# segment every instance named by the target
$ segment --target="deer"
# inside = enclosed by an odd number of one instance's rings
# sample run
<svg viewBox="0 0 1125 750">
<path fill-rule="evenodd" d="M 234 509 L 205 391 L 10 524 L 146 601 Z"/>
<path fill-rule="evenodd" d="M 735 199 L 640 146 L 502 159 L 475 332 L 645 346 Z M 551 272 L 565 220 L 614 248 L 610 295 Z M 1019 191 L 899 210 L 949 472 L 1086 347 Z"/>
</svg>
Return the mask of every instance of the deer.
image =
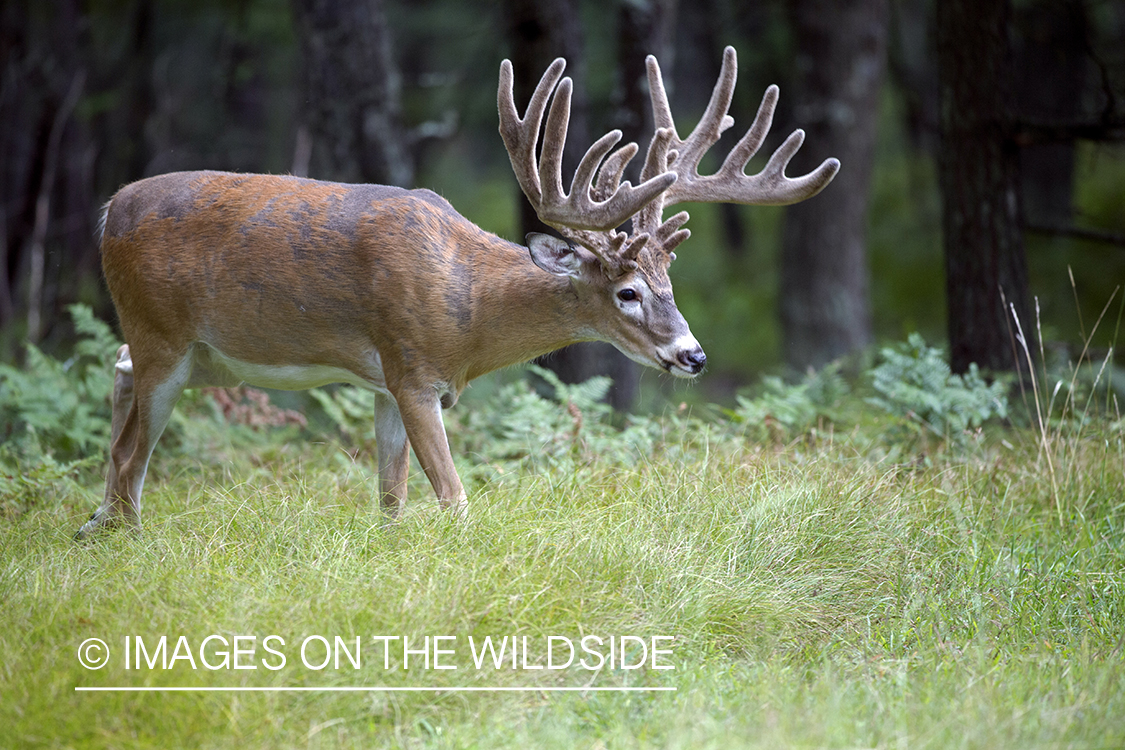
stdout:
<svg viewBox="0 0 1125 750">
<path fill-rule="evenodd" d="M 541 220 L 560 236 L 531 233 L 523 246 L 479 229 L 432 190 L 318 181 L 291 176 L 195 171 L 152 176 L 124 186 L 105 205 L 100 220 L 100 247 L 104 277 L 126 342 L 117 352 L 112 400 L 110 457 L 103 500 L 76 535 L 80 540 L 103 528 L 140 525 L 142 491 L 152 451 L 185 387 L 243 385 L 295 391 L 340 382 L 372 391 L 381 507 L 392 523 L 404 510 L 411 448 L 442 507 L 458 517 L 466 512 L 467 496 L 454 465 L 442 418 L 472 379 L 584 340 L 607 341 L 633 360 L 681 378 L 697 378 L 707 357 L 676 305 L 668 272 L 676 248 L 689 237 L 686 210 L 664 219 L 665 208 L 690 201 L 782 206 L 812 197 L 825 187 L 839 170 L 839 160 L 827 159 L 809 174 L 790 179 L 784 169 L 805 138 L 799 128 L 780 145 L 757 175 L 744 172 L 771 127 L 779 88 L 769 86 L 751 126 L 714 174 L 700 175 L 700 160 L 734 122 L 728 114 L 738 67 L 734 48 L 726 47 L 718 80 L 700 122 L 685 140 L 677 134 L 658 61 L 646 57 L 654 129 L 637 186 L 621 178 L 639 149 L 635 142 L 616 148 L 622 132 L 609 131 L 588 148 L 565 191 L 561 169 L 573 86 L 561 57 L 548 66 L 521 117 L 514 102 L 512 64 L 501 62 L 498 91 L 499 127 L 517 182 Z"/>
</svg>

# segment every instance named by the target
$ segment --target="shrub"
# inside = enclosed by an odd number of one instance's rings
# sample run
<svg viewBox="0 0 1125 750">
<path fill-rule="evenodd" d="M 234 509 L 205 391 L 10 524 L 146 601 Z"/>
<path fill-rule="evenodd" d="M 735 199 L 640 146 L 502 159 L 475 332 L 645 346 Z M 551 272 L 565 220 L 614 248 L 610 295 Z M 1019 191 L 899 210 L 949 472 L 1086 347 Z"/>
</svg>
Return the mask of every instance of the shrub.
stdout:
<svg viewBox="0 0 1125 750">
<path fill-rule="evenodd" d="M 974 362 L 963 376 L 953 374 L 939 349 L 927 346 L 921 335 L 912 332 L 907 341 L 881 350 L 881 362 L 872 371 L 872 385 L 879 395 L 868 399 L 870 403 L 946 438 L 960 439 L 969 429 L 978 427 L 992 417 L 1006 418 L 1008 412 L 1006 384 L 999 380 L 989 383 L 982 377 Z"/>
<path fill-rule="evenodd" d="M 741 394 L 736 397 L 737 407 L 726 414 L 736 423 L 753 432 L 766 432 L 775 437 L 783 437 L 804 432 L 822 420 L 837 421 L 839 417 L 837 410 L 840 403 L 849 392 L 848 384 L 840 373 L 841 363 L 833 363 L 818 371 L 811 371 L 797 384 L 788 384 L 776 376 L 763 377 L 761 394 L 754 399 Z"/>
<path fill-rule="evenodd" d="M 88 307 L 74 304 L 69 310 L 79 335 L 73 356 L 63 361 L 51 357 L 32 344 L 28 344 L 26 362 L 23 368 L 0 363 L 0 513 L 7 515 L 23 513 L 47 495 L 55 495 L 77 482 L 80 471 L 101 466 L 110 434 L 112 367 L 110 363 L 120 344 L 107 324 L 95 318 Z"/>
<path fill-rule="evenodd" d="M 79 336 L 73 356 L 63 362 L 51 357 L 32 344 L 28 344 L 26 363 L 23 369 L 0 363 L 0 440 L 14 445 L 19 453 L 30 458 L 48 454 L 61 461 L 78 459 L 103 450 L 109 439 L 113 369 L 110 363 L 120 343 L 107 324 L 95 318 L 88 307 L 74 304 L 69 309 Z"/>
<path fill-rule="evenodd" d="M 617 466 L 634 461 L 641 455 L 648 455 L 656 444 L 659 427 L 654 420 L 630 416 L 621 429 L 613 424 L 613 408 L 603 401 L 612 382 L 608 377 L 596 377 L 579 384 L 565 384 L 551 371 L 532 364 L 529 369 L 545 382 L 552 397 L 540 396 L 525 378 L 504 386 L 480 408 L 464 411 L 450 427 L 451 438 L 456 444 L 455 453 L 472 455 L 476 464 L 469 474 L 484 479 L 523 467 L 557 467 L 567 471 L 576 470 L 596 459 Z"/>
</svg>

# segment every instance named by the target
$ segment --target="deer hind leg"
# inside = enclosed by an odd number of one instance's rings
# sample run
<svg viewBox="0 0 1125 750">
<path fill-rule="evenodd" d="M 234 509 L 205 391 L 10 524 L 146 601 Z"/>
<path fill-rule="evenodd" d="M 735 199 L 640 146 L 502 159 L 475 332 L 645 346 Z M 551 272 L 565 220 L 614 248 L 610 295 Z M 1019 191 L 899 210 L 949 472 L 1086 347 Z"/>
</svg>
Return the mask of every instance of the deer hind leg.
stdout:
<svg viewBox="0 0 1125 750">
<path fill-rule="evenodd" d="M 394 398 L 380 393 L 375 393 L 375 423 L 381 503 L 384 512 L 393 520 L 402 516 L 407 495 L 407 479 L 409 467 L 409 453 L 410 445 L 398 406 Z"/>
<path fill-rule="evenodd" d="M 114 381 L 112 395 L 112 407 L 110 449 L 116 442 L 122 431 L 129 411 L 132 405 L 134 388 L 133 367 L 129 348 L 127 344 L 118 349 L 116 362 L 114 368 Z M 117 471 L 110 451 L 107 470 L 105 493 L 100 507 L 78 533 L 79 538 L 83 537 L 96 525 L 101 525 L 107 517 L 123 516 L 126 511 L 122 508 L 113 508 L 122 501 L 112 491 L 117 485 Z"/>
<path fill-rule="evenodd" d="M 101 528 L 123 525 L 140 526 L 140 500 L 150 456 L 190 376 L 192 362 L 190 352 L 168 363 L 135 363 L 129 348 L 127 344 L 119 349 L 115 372 L 111 426 L 110 458 L 103 502 L 75 536 L 81 540 Z"/>
</svg>

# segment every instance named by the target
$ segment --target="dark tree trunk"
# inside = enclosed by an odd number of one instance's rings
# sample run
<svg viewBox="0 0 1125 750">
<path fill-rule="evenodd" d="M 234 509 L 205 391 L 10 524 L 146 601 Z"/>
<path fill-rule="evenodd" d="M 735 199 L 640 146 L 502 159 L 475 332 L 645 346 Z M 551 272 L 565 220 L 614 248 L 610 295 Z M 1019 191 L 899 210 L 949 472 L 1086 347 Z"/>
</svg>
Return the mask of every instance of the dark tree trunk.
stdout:
<svg viewBox="0 0 1125 750">
<path fill-rule="evenodd" d="M 666 77 L 671 74 L 671 41 L 678 0 L 654 0 L 646 3 L 620 2 L 617 15 L 617 87 L 612 115 L 613 125 L 623 131 L 622 143 L 637 142 L 644 152 L 644 136 L 652 132 L 651 115 L 644 58 L 650 53 L 660 58 Z M 542 72 L 556 56 L 564 56 L 584 74 L 584 51 L 576 4 L 571 0 L 536 2 L 532 0 L 509 0 L 512 37 L 517 70 L 517 99 L 526 103 Z M 613 382 L 607 400 L 616 410 L 629 410 L 636 401 L 639 367 L 610 344 L 590 342 L 570 346 L 543 359 L 542 363 L 557 373 L 565 383 L 579 383 L 596 376 L 609 376 Z M 564 172 L 571 173 L 590 143 L 586 99 L 577 100 L 580 87 L 576 87 L 571 132 L 568 138 Z M 521 200 L 524 231 L 549 231 L 540 223 L 526 200 Z M 519 64 L 522 48 L 531 55 L 521 98 Z M 636 159 L 625 176 L 636 184 L 640 169 L 640 159 Z M 575 126 L 575 112 L 582 121 Z"/>
<path fill-rule="evenodd" d="M 932 0 L 899 0 L 891 4 L 888 50 L 888 71 L 903 102 L 906 133 L 912 148 L 937 156 L 939 121 L 938 105 L 939 101 Z"/>
<path fill-rule="evenodd" d="M 146 130 L 146 126 L 155 108 L 156 93 L 151 82 L 156 53 L 153 36 L 154 10 L 152 0 L 137 0 L 132 14 L 131 51 L 126 60 L 125 89 L 129 100 L 124 122 L 127 137 L 120 140 L 118 159 L 126 168 L 121 183 L 145 177 L 151 156 Z"/>
<path fill-rule="evenodd" d="M 943 201 L 943 239 L 945 251 L 951 366 L 955 372 L 965 372 L 971 362 L 993 371 L 1025 369 L 1022 351 L 1018 355 L 1011 334 L 1014 328 L 1004 300 L 1014 305 L 1030 348 L 1034 352 L 1035 323 L 1030 311 L 1019 189 L 1019 151 L 1010 134 L 1013 70 L 1009 38 L 1010 8 L 1008 0 L 939 0 L 937 7 L 937 44 L 941 97 L 941 146 L 939 150 L 939 175 Z"/>
<path fill-rule="evenodd" d="M 21 3 L 4 3 L 0 8 L 0 95 L 0 189 L 0 329 L 9 325 L 15 317 L 20 252 L 19 247 L 30 231 L 33 187 L 30 183 L 34 171 L 32 163 L 36 135 L 34 126 L 37 116 L 30 94 L 36 87 L 31 80 L 33 69 L 29 61 L 30 33 L 27 7 Z M 0 351 L 0 359 L 4 359 L 5 352 Z"/>
<path fill-rule="evenodd" d="M 565 57 L 568 65 L 566 73 L 575 80 L 570 122 L 563 163 L 564 183 L 576 167 L 589 144 L 588 104 L 585 93 L 585 62 L 584 39 L 575 0 L 505 0 L 505 16 L 509 22 L 507 33 L 511 42 L 514 72 L 514 91 L 518 107 L 524 107 L 544 71 L 556 57 Z M 577 383 L 599 375 L 606 375 L 614 379 L 608 399 L 616 409 L 628 409 L 635 399 L 637 375 L 635 365 L 609 344 L 593 342 L 570 346 L 541 359 L 541 363 L 555 372 L 566 383 Z M 535 232 L 554 233 L 540 221 L 530 203 L 521 195 L 519 202 L 522 233 Z"/>
<path fill-rule="evenodd" d="M 613 126 L 623 132 L 622 143 L 635 142 L 641 147 L 640 157 L 634 158 L 626 173 L 626 178 L 638 185 L 646 141 L 653 131 L 651 102 L 648 91 L 645 58 L 649 53 L 657 57 L 666 80 L 670 81 L 674 75 L 674 65 L 672 40 L 677 13 L 678 0 L 653 0 L 641 3 L 625 0 L 618 5 L 617 20 L 617 85 L 614 96 Z"/>
<path fill-rule="evenodd" d="M 1041 0 L 1024 7 L 1014 20 L 1018 31 L 1013 52 L 1015 79 L 1014 86 L 1015 102 L 1020 119 L 1036 122 L 1077 122 L 1082 117 L 1082 91 L 1086 90 L 1087 48 L 1089 43 L 1084 6 L 1077 0 Z M 1071 225 L 1076 145 L 1073 139 L 1059 142 L 1027 144 L 1020 149 L 1020 182 L 1024 213 L 1030 225 L 1065 226 Z"/>
<path fill-rule="evenodd" d="M 74 299 L 80 284 L 77 271 L 91 265 L 93 224 L 93 145 L 85 120 L 74 114 L 87 87 L 88 48 L 80 4 L 75 0 L 59 0 L 46 17 L 29 9 L 35 4 L 26 2 L 5 3 L 0 15 L 4 30 L 0 31 L 0 130 L 0 328 L 13 323 L 23 312 L 28 340 L 35 342 L 55 332 L 63 304 Z"/>
<path fill-rule="evenodd" d="M 786 363 L 797 369 L 819 367 L 836 358 L 870 345 L 873 341 L 866 255 L 866 229 L 868 202 L 881 88 L 884 70 L 888 16 L 888 0 L 865 0 L 844 4 L 826 0 L 802 0 L 789 5 L 797 54 L 793 111 L 798 124 L 807 131 L 807 143 L 788 170 L 795 174 L 809 171 L 827 156 L 839 157 L 842 167 L 833 184 L 819 196 L 787 208 L 783 234 L 780 305 Z"/>
<path fill-rule="evenodd" d="M 410 187 L 414 180 L 414 162 L 401 118 L 401 79 L 391 49 L 391 36 L 383 0 L 294 0 L 294 13 L 305 62 L 305 88 L 309 104 L 307 130 L 311 143 L 311 164 L 316 176 Z"/>
<path fill-rule="evenodd" d="M 673 95 L 673 99 L 683 106 L 682 111 L 703 111 L 715 81 L 719 79 L 724 47 L 733 38 L 746 39 L 746 47 L 755 48 L 763 38 L 762 19 L 770 10 L 763 4 L 745 5 L 724 0 L 695 0 L 684 4 L 675 24 L 678 56 L 683 62 L 681 69 L 695 77 L 677 79 L 682 96 Z M 718 165 L 717 154 L 727 154 L 745 130 L 744 125 L 752 121 L 754 112 L 743 105 L 750 100 L 741 96 L 754 88 L 743 77 L 751 68 L 768 78 L 769 74 L 752 63 L 747 65 L 749 50 L 739 49 L 741 64 L 739 83 L 729 111 L 736 123 L 705 158 L 703 171 L 714 170 Z M 738 261 L 746 257 L 748 250 L 748 232 L 744 222 L 744 209 L 737 204 L 719 203 L 713 206 L 718 215 L 718 227 L 723 248 L 731 260 Z M 669 67 L 661 56 L 661 69 Z"/>
</svg>

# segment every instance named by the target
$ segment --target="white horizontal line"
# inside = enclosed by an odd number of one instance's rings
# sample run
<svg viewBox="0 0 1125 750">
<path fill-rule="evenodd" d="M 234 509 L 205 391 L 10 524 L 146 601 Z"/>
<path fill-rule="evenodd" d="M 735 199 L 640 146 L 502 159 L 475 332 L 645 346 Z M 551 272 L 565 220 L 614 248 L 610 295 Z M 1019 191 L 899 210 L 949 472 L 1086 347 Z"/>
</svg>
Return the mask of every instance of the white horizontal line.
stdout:
<svg viewBox="0 0 1125 750">
<path fill-rule="evenodd" d="M 604 687 L 600 686 L 582 687 L 538 686 L 479 687 L 473 686 L 416 687 L 366 686 L 286 687 L 266 687 L 198 687 L 176 686 L 169 687 L 129 686 L 113 686 L 83 687 L 77 686 L 73 689 L 77 692 L 675 692 L 677 687 Z"/>
</svg>

